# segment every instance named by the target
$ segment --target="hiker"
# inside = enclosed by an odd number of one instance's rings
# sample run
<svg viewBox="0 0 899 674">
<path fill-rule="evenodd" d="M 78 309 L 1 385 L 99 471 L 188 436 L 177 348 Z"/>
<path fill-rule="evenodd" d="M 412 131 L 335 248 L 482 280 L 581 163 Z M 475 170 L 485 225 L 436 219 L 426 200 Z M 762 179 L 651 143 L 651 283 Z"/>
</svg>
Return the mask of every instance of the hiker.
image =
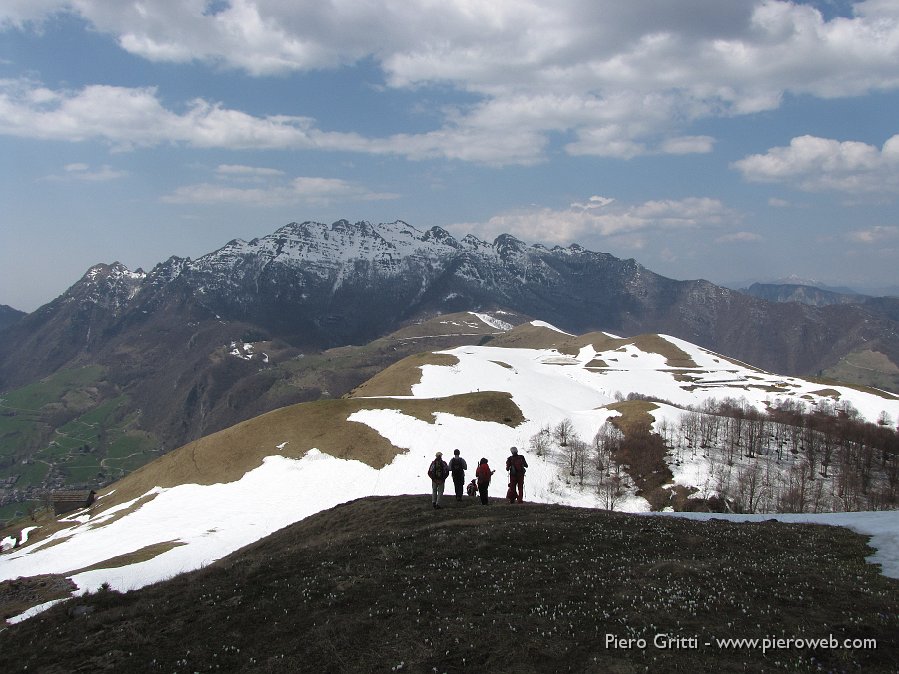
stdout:
<svg viewBox="0 0 899 674">
<path fill-rule="evenodd" d="M 528 465 L 525 456 L 518 454 L 518 448 L 513 446 L 510 450 L 511 454 L 506 461 L 506 469 L 509 473 L 509 489 L 507 493 L 507 497 L 510 503 L 514 503 L 517 497 L 517 503 L 522 503 L 523 497 L 523 492 L 524 476 Z"/>
<path fill-rule="evenodd" d="M 430 465 L 427 473 L 432 481 L 432 505 L 435 510 L 441 508 L 440 501 L 444 491 L 444 484 L 449 474 L 449 469 L 447 463 L 442 460 L 442 452 L 438 451 Z"/>
<path fill-rule="evenodd" d="M 491 479 L 491 477 L 495 471 L 490 469 L 486 458 L 482 458 L 476 470 L 477 488 L 480 495 L 481 504 L 488 505 L 488 490 Z"/>
<path fill-rule="evenodd" d="M 454 483 L 456 498 L 457 502 L 462 500 L 465 479 L 465 470 L 467 470 L 467 464 L 465 460 L 461 458 L 459 449 L 454 449 L 454 456 L 449 463 L 449 467 Z"/>
<path fill-rule="evenodd" d="M 467 489 L 467 493 L 469 497 L 473 497 L 477 496 L 478 492 L 478 488 L 477 479 L 473 478 L 469 484 L 468 482 Z"/>
</svg>

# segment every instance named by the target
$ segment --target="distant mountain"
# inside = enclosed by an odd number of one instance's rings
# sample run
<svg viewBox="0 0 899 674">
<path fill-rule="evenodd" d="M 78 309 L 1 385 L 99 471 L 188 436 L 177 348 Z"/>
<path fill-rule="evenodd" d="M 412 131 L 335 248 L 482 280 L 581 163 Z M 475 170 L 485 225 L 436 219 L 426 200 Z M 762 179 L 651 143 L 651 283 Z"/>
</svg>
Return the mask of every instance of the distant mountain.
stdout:
<svg viewBox="0 0 899 674">
<path fill-rule="evenodd" d="M 766 282 L 773 285 L 801 285 L 808 286 L 835 293 L 849 295 L 860 294 L 859 292 L 851 288 L 843 286 L 831 286 L 820 281 L 801 277 L 795 274 L 792 274 L 788 276 Z"/>
<path fill-rule="evenodd" d="M 868 297 L 855 293 L 849 294 L 837 292 L 814 286 L 801 284 L 769 284 L 755 283 L 747 288 L 740 290 L 745 294 L 772 302 L 795 302 L 818 307 L 843 304 L 863 303 Z"/>
<path fill-rule="evenodd" d="M 329 225 L 314 222 L 292 223 L 261 239 L 235 241 L 194 261 L 174 257 L 147 273 L 133 272 L 118 264 L 96 266 L 62 296 L 34 313 L 18 329 L 32 340 L 7 354 L 0 365 L 0 386 L 5 387 L 45 375 L 74 360 L 107 357 L 99 353 L 122 341 L 184 329 L 184 323 L 237 322 L 302 349 L 366 343 L 408 321 L 436 313 L 497 307 L 541 318 L 578 333 L 603 328 L 625 334 L 649 331 L 667 332 L 774 370 L 808 373 L 839 357 L 847 344 L 883 340 L 895 354 L 895 325 L 866 325 L 867 316 L 848 307 L 826 312 L 773 306 L 703 281 L 675 281 L 655 274 L 636 263 L 573 245 L 566 248 L 528 245 L 506 234 L 488 244 L 470 235 L 458 240 L 436 226 L 424 233 L 401 221 L 377 225 L 339 221 Z"/>
<path fill-rule="evenodd" d="M 61 296 L 9 327 L 0 357 L 0 391 L 7 392 L 75 369 L 87 378 L 76 391 L 61 386 L 42 414 L 43 434 L 32 435 L 31 442 L 53 441 L 53 430 L 78 419 L 93 405 L 110 405 L 109 430 L 149 433 L 164 451 L 257 414 L 292 403 L 341 395 L 366 378 L 346 368 L 315 383 L 309 371 L 297 382 L 301 361 L 330 348 L 365 344 L 394 331 L 447 313 L 505 311 L 520 317 L 539 317 L 575 334 L 601 329 L 624 335 L 660 331 L 769 370 L 794 374 L 818 373 L 860 350 L 882 353 L 887 369 L 899 362 L 899 312 L 892 307 L 855 304 L 818 307 L 769 302 L 702 281 L 675 281 L 651 272 L 635 262 L 575 246 L 546 248 L 503 235 L 488 243 L 470 235 L 458 240 L 438 226 L 423 232 L 404 222 L 375 224 L 343 221 L 290 223 L 267 236 L 249 241 L 237 240 L 195 260 L 173 257 L 147 272 L 130 270 L 118 263 L 96 265 Z M 315 366 L 332 373 L 341 359 L 327 356 Z M 71 470 L 57 479 L 73 480 Z"/>
<path fill-rule="evenodd" d="M 0 331 L 2 331 L 18 322 L 20 320 L 26 315 L 25 312 L 20 311 L 6 305 L 0 305 Z"/>
</svg>

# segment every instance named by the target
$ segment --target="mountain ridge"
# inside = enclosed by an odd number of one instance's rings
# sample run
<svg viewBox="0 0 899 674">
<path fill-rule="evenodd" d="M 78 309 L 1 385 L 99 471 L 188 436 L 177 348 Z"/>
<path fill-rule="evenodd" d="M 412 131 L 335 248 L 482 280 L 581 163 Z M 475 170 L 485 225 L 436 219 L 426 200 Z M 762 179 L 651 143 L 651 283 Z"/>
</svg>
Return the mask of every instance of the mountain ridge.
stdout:
<svg viewBox="0 0 899 674">
<path fill-rule="evenodd" d="M 21 311 L 7 305 L 0 305 L 0 332 L 15 324 L 25 316 L 26 316 L 26 312 Z"/>
<path fill-rule="evenodd" d="M 845 349 L 840 340 L 857 344 L 879 340 L 890 358 L 897 354 L 895 316 L 868 315 L 865 309 L 822 312 L 772 307 L 706 281 L 676 281 L 659 276 L 635 262 L 587 250 L 576 244 L 563 248 L 526 244 L 505 233 L 489 244 L 469 235 L 458 241 L 439 227 L 423 232 L 402 221 L 378 224 L 340 220 L 328 225 L 309 221 L 285 225 L 267 236 L 246 241 L 237 239 L 195 260 L 173 257 L 147 273 L 129 270 L 120 264 L 96 265 L 58 299 L 34 313 L 40 317 L 59 307 L 59 299 L 107 312 L 107 317 L 97 317 L 100 336 L 118 327 L 102 322 L 139 322 L 139 314 L 159 309 L 176 290 L 210 315 L 245 321 L 276 333 L 296 345 L 324 347 L 369 341 L 422 314 L 495 307 L 545 319 L 577 333 L 603 328 L 623 334 L 666 332 L 769 369 L 792 373 L 813 372 L 837 361 Z M 814 348 L 804 348 L 800 340 L 774 342 L 771 336 L 796 331 L 817 335 Z M 0 387 L 24 381 L 10 374 L 9 362 L 0 364 Z M 40 321 L 34 317 L 25 330 L 40 330 Z M 41 371 L 43 375 L 57 368 L 52 358 Z M 865 320 L 877 322 L 876 328 L 865 327 Z M 839 324 L 841 335 L 835 334 L 831 324 Z M 739 339 L 748 329 L 752 339 Z M 39 351 L 31 359 L 42 360 Z"/>
</svg>

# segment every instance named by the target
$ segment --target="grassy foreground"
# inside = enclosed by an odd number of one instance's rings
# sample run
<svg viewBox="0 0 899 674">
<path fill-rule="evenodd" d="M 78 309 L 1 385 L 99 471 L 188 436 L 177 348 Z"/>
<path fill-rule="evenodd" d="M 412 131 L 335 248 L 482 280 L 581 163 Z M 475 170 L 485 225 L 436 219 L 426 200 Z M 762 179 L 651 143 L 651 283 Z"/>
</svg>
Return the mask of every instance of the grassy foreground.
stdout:
<svg viewBox="0 0 899 674">
<path fill-rule="evenodd" d="M 75 599 L 0 633 L 0 671 L 257 672 L 453 672 L 480 670 L 528 672 L 821 671 L 894 672 L 899 651 L 899 584 L 863 560 L 871 551 L 864 538 L 843 528 L 776 523 L 697 522 L 546 505 L 493 503 L 486 508 L 468 498 L 458 503 L 450 496 L 442 510 L 431 510 L 429 496 L 369 497 L 319 513 L 202 570 L 126 594 L 107 591 Z M 720 638 L 823 639 L 827 644 L 802 643 L 718 645 Z M 876 640 L 876 648 L 850 647 L 843 647 L 846 640 Z"/>
</svg>

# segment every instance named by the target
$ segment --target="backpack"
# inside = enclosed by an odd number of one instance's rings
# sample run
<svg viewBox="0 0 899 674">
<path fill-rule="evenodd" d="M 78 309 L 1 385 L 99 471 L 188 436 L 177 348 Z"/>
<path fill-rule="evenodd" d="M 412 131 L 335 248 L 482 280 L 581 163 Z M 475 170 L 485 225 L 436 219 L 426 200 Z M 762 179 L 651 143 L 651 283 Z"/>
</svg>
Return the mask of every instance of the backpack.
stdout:
<svg viewBox="0 0 899 674">
<path fill-rule="evenodd" d="M 476 471 L 476 476 L 478 481 L 489 485 L 491 478 L 492 472 L 490 469 L 488 464 L 480 464 Z"/>
<path fill-rule="evenodd" d="M 433 463 L 433 478 L 436 480 L 440 480 L 445 479 L 446 475 L 446 464 L 441 460 L 434 459 L 436 460 Z"/>
<path fill-rule="evenodd" d="M 509 466 L 510 477 L 516 477 L 524 474 L 523 457 L 520 455 L 515 455 L 510 457 L 510 462 L 509 460 L 510 468 Z"/>
</svg>

